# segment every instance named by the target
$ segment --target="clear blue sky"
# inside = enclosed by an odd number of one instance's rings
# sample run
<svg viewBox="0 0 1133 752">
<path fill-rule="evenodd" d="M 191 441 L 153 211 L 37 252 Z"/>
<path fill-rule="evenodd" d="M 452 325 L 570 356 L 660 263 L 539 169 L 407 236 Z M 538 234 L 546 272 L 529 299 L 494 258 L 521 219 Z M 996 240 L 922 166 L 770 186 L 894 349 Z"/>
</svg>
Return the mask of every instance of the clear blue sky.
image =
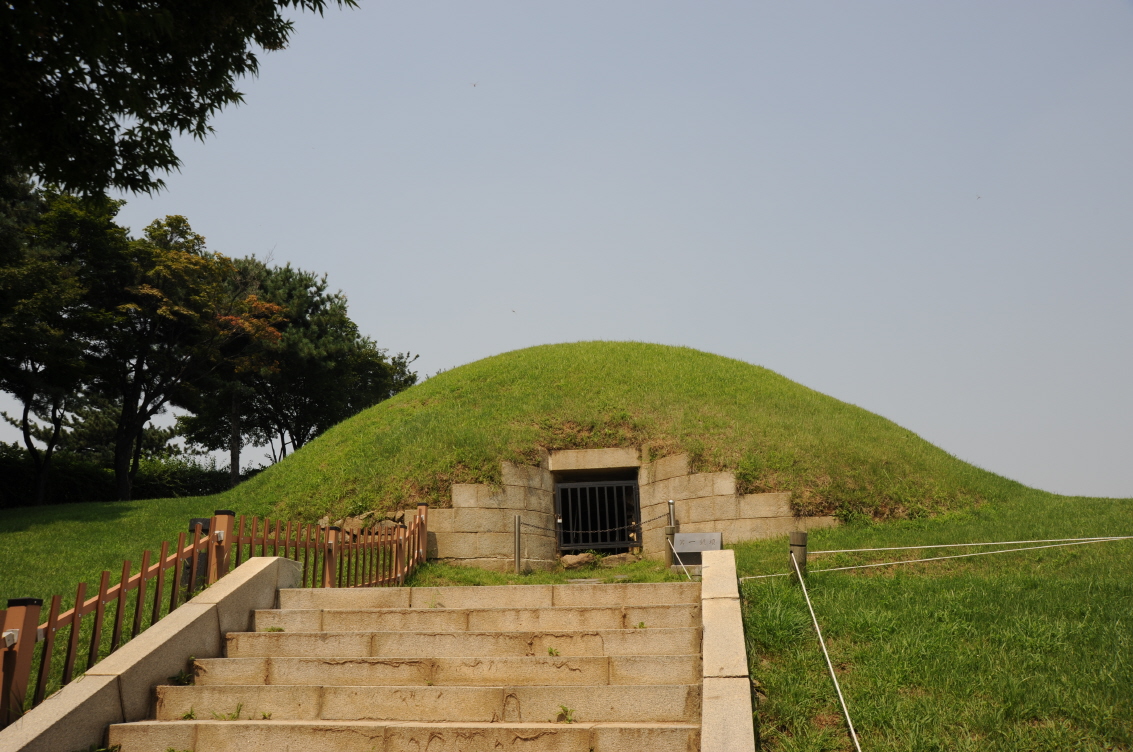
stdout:
<svg viewBox="0 0 1133 752">
<path fill-rule="evenodd" d="M 214 137 L 178 146 L 185 165 L 157 198 L 132 198 L 122 217 L 136 232 L 158 215 L 184 213 L 213 249 L 234 256 L 254 254 L 328 273 L 332 287 L 344 290 L 362 330 L 393 351 L 417 351 L 422 374 L 532 344 L 589 339 L 630 339 L 685 345 L 757 363 L 830 395 L 882 414 L 964 459 L 1029 484 L 1062 493 L 1133 497 L 1133 397 L 1130 393 L 1133 256 L 1133 10 L 1128 2 L 657 2 L 362 2 L 361 9 L 300 16 L 291 48 L 263 56 L 261 77 L 243 82 L 247 103 L 217 117 Z"/>
</svg>

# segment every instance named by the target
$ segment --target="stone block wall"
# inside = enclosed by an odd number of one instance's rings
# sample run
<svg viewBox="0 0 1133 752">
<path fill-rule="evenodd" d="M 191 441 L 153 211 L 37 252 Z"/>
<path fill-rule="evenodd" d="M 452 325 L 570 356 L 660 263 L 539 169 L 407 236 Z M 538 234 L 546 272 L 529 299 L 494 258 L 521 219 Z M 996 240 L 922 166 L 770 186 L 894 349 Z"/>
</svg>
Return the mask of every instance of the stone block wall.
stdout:
<svg viewBox="0 0 1133 752">
<path fill-rule="evenodd" d="M 688 454 L 667 456 L 640 466 L 638 478 L 642 518 L 647 521 L 643 530 L 644 553 L 651 558 L 663 558 L 666 545 L 663 529 L 667 524 L 668 501 L 673 499 L 679 532 L 722 532 L 724 544 L 783 536 L 792 531 L 801 531 L 834 526 L 838 521 L 832 517 L 796 517 L 790 509 L 790 493 L 737 494 L 734 474 L 730 472 L 690 473 Z"/>
<path fill-rule="evenodd" d="M 514 566 L 514 516 L 520 514 L 524 522 L 538 527 L 523 527 L 521 541 L 522 567 L 533 569 L 550 569 L 558 563 L 554 510 L 555 472 L 620 469 L 637 472 L 643 525 L 643 554 L 652 558 L 663 558 L 667 546 L 663 534 L 670 499 L 674 500 L 678 529 L 683 532 L 722 532 L 725 544 L 784 535 L 790 532 L 834 526 L 838 521 L 832 517 L 797 517 L 791 512 L 789 493 L 737 494 L 735 476 L 732 472 L 690 473 L 687 454 L 668 456 L 649 463 L 642 463 L 636 449 L 618 448 L 611 449 L 565 450 L 549 453 L 539 467 L 502 464 L 502 487 L 497 489 L 481 484 L 454 484 L 452 492 L 452 508 L 429 510 L 429 558 L 500 571 L 511 571 Z"/>
<path fill-rule="evenodd" d="M 514 567 L 514 518 L 518 513 L 524 522 L 544 530 L 524 526 L 521 538 L 521 566 L 535 570 L 552 568 L 558 561 L 556 536 L 554 514 L 554 481 L 550 470 L 540 467 L 519 466 L 505 461 L 502 468 L 503 485 L 498 490 L 483 484 L 453 484 L 451 509 L 430 509 L 428 558 L 498 571 L 512 571 Z"/>
</svg>

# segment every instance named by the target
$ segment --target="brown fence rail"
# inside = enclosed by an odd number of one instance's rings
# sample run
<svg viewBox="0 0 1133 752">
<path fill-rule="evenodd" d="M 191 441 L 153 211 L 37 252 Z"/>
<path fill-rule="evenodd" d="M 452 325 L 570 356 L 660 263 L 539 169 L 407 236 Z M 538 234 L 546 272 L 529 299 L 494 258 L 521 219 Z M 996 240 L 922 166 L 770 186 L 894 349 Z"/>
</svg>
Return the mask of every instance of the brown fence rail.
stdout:
<svg viewBox="0 0 1133 752">
<path fill-rule="evenodd" d="M 421 504 L 408 524 L 374 525 L 366 528 L 345 530 L 338 527 L 253 517 L 249 520 L 228 510 L 216 510 L 207 528 L 198 523 L 188 537 L 181 532 L 175 545 L 163 541 L 159 554 L 153 561 L 149 550 L 143 552 L 138 573 L 132 574 L 132 561 L 124 561 L 117 584 L 110 585 L 111 572 L 102 571 L 96 595 L 87 599 L 87 583 L 78 583 L 73 607 L 60 613 L 61 595 L 51 597 L 46 623 L 38 624 L 44 601 L 34 598 L 10 599 L 0 614 L 0 729 L 43 701 L 52 678 L 53 655 L 62 653 L 61 687 L 73 680 L 80 649 L 86 647 L 85 671 L 121 645 L 128 626 L 131 639 L 202 589 L 218 581 L 232 568 L 254 556 L 280 556 L 303 562 L 301 587 L 367 587 L 400 585 L 426 559 L 428 507 Z M 108 607 L 114 605 L 108 648 L 104 645 Z M 42 643 L 37 670 L 33 671 L 36 646 Z M 128 625 L 124 621 L 130 605 L 134 612 Z M 27 691 L 34 672 L 35 680 L 30 698 Z M 152 582 L 152 595 L 146 595 Z"/>
</svg>

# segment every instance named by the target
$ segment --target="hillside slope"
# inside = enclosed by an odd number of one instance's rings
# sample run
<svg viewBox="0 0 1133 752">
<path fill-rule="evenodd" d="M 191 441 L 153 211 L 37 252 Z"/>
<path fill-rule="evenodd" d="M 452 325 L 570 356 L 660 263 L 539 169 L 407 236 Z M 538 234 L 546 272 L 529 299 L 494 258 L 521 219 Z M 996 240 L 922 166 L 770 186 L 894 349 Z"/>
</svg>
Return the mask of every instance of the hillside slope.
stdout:
<svg viewBox="0 0 1133 752">
<path fill-rule="evenodd" d="M 686 348 L 623 342 L 585 342 L 535 347 L 494 356 L 443 373 L 336 426 L 292 456 L 219 498 L 218 504 L 235 509 L 273 507 L 277 513 L 303 518 L 392 510 L 420 500 L 446 506 L 453 482 L 497 482 L 500 460 L 536 463 L 541 449 L 626 446 L 643 447 L 652 458 L 687 450 L 697 470 L 734 470 L 743 492 L 791 491 L 798 511 L 881 518 L 917 516 L 1017 493 L 1025 487 L 962 462 L 888 420 L 805 387 L 758 366 Z"/>
</svg>

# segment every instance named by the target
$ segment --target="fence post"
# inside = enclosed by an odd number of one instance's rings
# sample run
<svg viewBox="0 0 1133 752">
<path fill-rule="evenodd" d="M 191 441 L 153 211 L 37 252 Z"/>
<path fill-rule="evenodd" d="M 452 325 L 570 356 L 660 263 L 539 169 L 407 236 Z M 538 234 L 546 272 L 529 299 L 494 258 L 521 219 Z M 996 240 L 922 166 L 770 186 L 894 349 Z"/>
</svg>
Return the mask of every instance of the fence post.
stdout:
<svg viewBox="0 0 1133 752">
<path fill-rule="evenodd" d="M 408 576 L 410 558 L 408 528 L 405 524 L 400 525 L 403 544 L 403 548 L 401 560 L 401 576 L 399 580 L 399 585 L 403 585 Z"/>
<path fill-rule="evenodd" d="M 323 587 L 336 587 L 338 555 L 337 545 L 339 537 L 340 528 L 336 526 L 332 526 L 327 529 L 326 548 L 325 546 L 323 573 Z"/>
<path fill-rule="evenodd" d="M 675 505 L 673 500 L 668 500 L 668 524 L 663 530 L 666 541 L 665 546 L 665 554 L 666 566 L 670 567 L 674 565 L 674 542 L 676 530 Z"/>
<path fill-rule="evenodd" d="M 807 574 L 806 570 L 807 554 L 807 540 L 808 534 L 805 532 L 789 532 L 789 554 L 793 556 L 803 577 Z M 795 570 L 792 564 L 790 571 Z"/>
<path fill-rule="evenodd" d="M 21 716 L 32 666 L 32 659 L 37 640 L 39 618 L 43 601 L 35 598 L 19 598 L 7 600 L 7 609 L 3 612 L 2 627 L 0 631 L 0 729 Z"/>
<path fill-rule="evenodd" d="M 514 517 L 514 571 L 516 575 L 521 574 L 521 516 L 517 514 Z"/>
<path fill-rule="evenodd" d="M 419 529 L 419 563 L 424 564 L 427 560 L 428 539 L 427 535 L 428 503 L 418 503 Z"/>
<path fill-rule="evenodd" d="M 211 525 L 214 542 L 214 553 L 208 579 L 210 585 L 228 573 L 233 542 L 233 535 L 235 519 L 235 512 L 230 510 L 215 510 Z"/>
</svg>

